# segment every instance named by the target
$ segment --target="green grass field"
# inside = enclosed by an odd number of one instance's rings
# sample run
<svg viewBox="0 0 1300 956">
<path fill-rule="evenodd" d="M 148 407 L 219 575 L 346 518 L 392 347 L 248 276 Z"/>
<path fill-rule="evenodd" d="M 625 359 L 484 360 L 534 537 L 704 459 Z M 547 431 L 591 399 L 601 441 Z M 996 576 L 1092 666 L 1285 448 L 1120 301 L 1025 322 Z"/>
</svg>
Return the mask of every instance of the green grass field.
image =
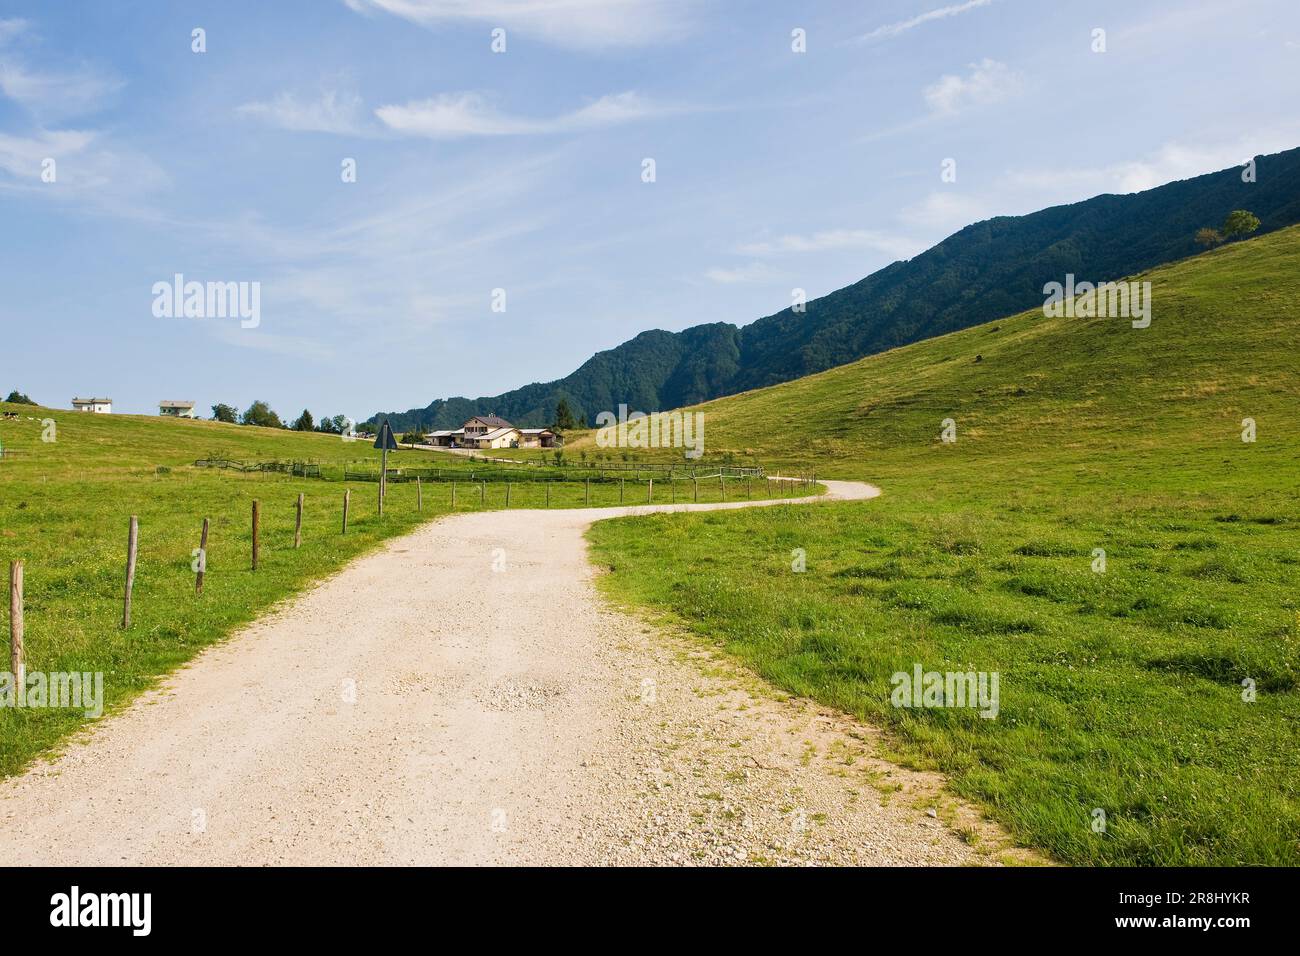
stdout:
<svg viewBox="0 0 1300 956">
<path fill-rule="evenodd" d="M 9 670 L 8 570 L 11 559 L 22 558 L 25 566 L 26 665 L 28 672 L 103 671 L 107 706 L 120 706 L 198 651 L 381 542 L 451 510 L 451 481 L 423 483 L 420 513 L 415 484 L 391 482 L 383 519 L 377 513 L 377 483 L 298 479 L 282 473 L 253 473 L 192 467 L 197 458 L 230 458 L 245 461 L 314 460 L 327 475 L 378 470 L 378 454 L 367 441 L 345 442 L 335 436 L 150 417 L 92 414 L 0 403 L 0 411 L 18 413 L 19 421 L 0 421 L 0 561 L 5 593 L 0 603 L 0 672 Z M 12 774 L 85 721 L 80 710 L 0 708 L 0 775 Z M 506 482 L 469 480 L 484 467 L 447 454 L 402 450 L 390 455 L 389 468 L 436 468 L 445 476 L 456 475 L 457 512 L 506 506 Z M 510 484 L 511 508 L 545 508 L 550 487 L 550 507 L 579 507 L 586 502 L 586 487 L 578 481 L 542 482 L 539 477 L 571 477 L 568 471 L 516 467 L 520 480 Z M 626 505 L 694 500 L 691 481 L 654 482 L 627 480 L 621 494 Z M 120 630 L 129 516 L 140 519 L 139 555 L 130 630 Z M 211 520 L 204 591 L 196 596 L 192 566 L 204 517 Z M 613 480 L 591 484 L 592 507 L 620 504 L 620 484 Z M 261 506 L 259 570 L 251 571 L 251 501 Z M 306 494 L 303 547 L 292 548 L 296 497 Z M 723 493 L 716 482 L 700 481 L 700 502 L 717 501 Z M 351 490 L 349 530 L 340 534 L 344 488 Z M 730 481 L 726 494 L 744 498 L 745 483 Z M 54 420 L 53 442 L 42 441 L 45 418 Z M 493 469 L 499 480 L 509 465 Z"/>
<path fill-rule="evenodd" d="M 708 453 L 750 454 L 774 465 L 878 483 L 885 494 L 875 501 L 601 522 L 589 533 L 606 589 L 619 600 L 668 615 L 734 654 L 770 681 L 886 727 L 901 759 L 946 772 L 956 793 L 979 803 L 1024 842 L 1074 864 L 1300 864 L 1300 436 L 1300 230 L 1289 229 L 1153 271 L 1154 304 L 1151 328 L 1134 330 L 1125 319 L 1045 319 L 1039 310 L 886 353 L 812 377 L 706 404 Z M 990 721 L 968 710 L 894 708 L 889 677 L 918 663 L 927 670 L 998 672 L 1001 712 Z M 944 418 L 956 422 L 956 442 L 939 441 Z M 806 549 L 807 571 L 790 570 L 795 548 Z M 1246 417 L 1257 424 L 1256 442 L 1241 440 Z M 1105 551 L 1105 573 L 1093 570 L 1098 548 Z M 1246 680 L 1255 682 L 1256 700 L 1243 700 Z M 1106 814 L 1104 832 L 1093 829 L 1098 808 Z"/>
</svg>

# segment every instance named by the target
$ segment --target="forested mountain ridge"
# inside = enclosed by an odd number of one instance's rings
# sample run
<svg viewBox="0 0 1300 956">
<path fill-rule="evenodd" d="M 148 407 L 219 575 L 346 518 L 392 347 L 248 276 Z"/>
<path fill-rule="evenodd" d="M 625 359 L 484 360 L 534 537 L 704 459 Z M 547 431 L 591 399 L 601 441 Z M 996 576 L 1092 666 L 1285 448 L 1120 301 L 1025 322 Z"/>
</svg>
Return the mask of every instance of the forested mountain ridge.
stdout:
<svg viewBox="0 0 1300 956">
<path fill-rule="evenodd" d="M 1241 165 L 1128 195 L 1106 194 L 1022 216 L 1002 216 L 972 224 L 910 260 L 893 263 L 854 284 L 809 302 L 803 314 L 788 308 L 741 327 L 725 323 L 703 324 L 674 333 L 654 329 L 594 356 L 563 380 L 533 384 L 492 397 L 437 399 L 424 408 L 376 415 L 389 418 L 395 429 L 456 427 L 472 415 L 494 412 L 519 425 L 551 424 L 557 402 L 564 397 L 578 419 L 591 423 L 597 413 L 626 404 L 639 412 L 674 408 L 801 377 L 903 345 L 1019 312 L 1043 301 L 1043 285 L 1073 272 L 1079 280 L 1104 281 L 1134 274 L 1199 252 L 1194 237 L 1198 228 L 1219 225 L 1233 209 L 1248 209 L 1260 218 L 1260 234 L 1300 222 L 1300 152 L 1299 148 L 1256 158 L 1254 181 L 1246 181 Z"/>
</svg>

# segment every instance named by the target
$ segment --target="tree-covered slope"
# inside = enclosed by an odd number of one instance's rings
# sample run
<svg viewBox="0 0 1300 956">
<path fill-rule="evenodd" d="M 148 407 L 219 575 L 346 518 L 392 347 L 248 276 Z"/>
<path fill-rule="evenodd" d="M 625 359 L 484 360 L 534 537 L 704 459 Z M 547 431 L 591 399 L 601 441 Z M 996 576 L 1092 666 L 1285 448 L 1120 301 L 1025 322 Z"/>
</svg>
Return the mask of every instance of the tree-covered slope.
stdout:
<svg viewBox="0 0 1300 956">
<path fill-rule="evenodd" d="M 1244 182 L 1240 166 L 1128 195 L 1106 195 L 1017 217 L 999 217 L 968 226 L 910 261 L 893 263 L 854 284 L 808 303 L 804 314 L 786 309 L 740 328 L 724 323 L 703 324 L 675 333 L 653 330 L 593 357 L 565 379 L 527 386 L 493 397 L 438 399 L 425 408 L 387 414 L 395 427 L 455 427 L 474 414 L 495 412 L 519 424 L 548 424 L 560 397 L 566 398 L 577 416 L 586 421 L 623 403 L 644 412 L 677 407 L 805 376 L 885 350 L 1008 315 L 1043 302 L 1043 284 L 1063 280 L 1067 272 L 1092 282 L 1122 277 L 1196 253 L 1194 234 L 1200 226 L 1217 226 L 1232 209 L 1245 208 L 1259 216 L 1261 233 L 1300 222 L 1300 148 L 1256 159 L 1256 181 Z"/>
</svg>

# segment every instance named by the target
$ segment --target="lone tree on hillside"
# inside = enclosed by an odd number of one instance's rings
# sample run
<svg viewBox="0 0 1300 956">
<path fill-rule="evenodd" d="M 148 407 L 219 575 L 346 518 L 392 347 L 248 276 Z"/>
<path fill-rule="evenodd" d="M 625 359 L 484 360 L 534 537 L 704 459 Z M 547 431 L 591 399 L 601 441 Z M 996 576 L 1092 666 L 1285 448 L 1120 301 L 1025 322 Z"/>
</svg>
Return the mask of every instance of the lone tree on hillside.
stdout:
<svg viewBox="0 0 1300 956">
<path fill-rule="evenodd" d="M 214 421 L 229 423 L 238 423 L 238 410 L 229 404 L 219 403 L 212 406 L 213 418 Z"/>
<path fill-rule="evenodd" d="M 1222 233 L 1227 240 L 1246 236 L 1258 229 L 1260 222 L 1258 217 L 1246 210 L 1234 210 L 1228 214 L 1221 229 Z"/>
<path fill-rule="evenodd" d="M 1207 249 L 1215 247 L 1223 242 L 1223 237 L 1218 230 L 1207 227 L 1203 227 L 1196 232 L 1195 239 L 1197 244 Z"/>
<path fill-rule="evenodd" d="M 567 430 L 577 429 L 578 425 L 566 399 L 562 397 L 557 404 L 554 419 L 553 430 L 561 432 Z"/>
<path fill-rule="evenodd" d="M 1243 238 L 1258 229 L 1260 221 L 1255 215 L 1245 210 L 1234 210 L 1228 214 L 1219 230 L 1207 227 L 1201 228 L 1195 235 L 1195 242 L 1206 248 L 1212 248 L 1224 242 L 1239 238 Z"/>
<path fill-rule="evenodd" d="M 255 400 L 243 414 L 241 424 L 277 428 L 284 428 L 283 424 L 277 413 L 270 408 L 267 402 L 260 400 Z"/>
<path fill-rule="evenodd" d="M 31 398 L 24 393 L 20 393 L 16 389 L 11 391 L 5 401 L 9 403 L 31 405 L 38 405 Z"/>
<path fill-rule="evenodd" d="M 309 411 L 304 409 L 300 416 L 294 422 L 292 428 L 297 431 L 304 432 L 309 432 L 314 430 L 315 424 L 313 417 Z"/>
</svg>

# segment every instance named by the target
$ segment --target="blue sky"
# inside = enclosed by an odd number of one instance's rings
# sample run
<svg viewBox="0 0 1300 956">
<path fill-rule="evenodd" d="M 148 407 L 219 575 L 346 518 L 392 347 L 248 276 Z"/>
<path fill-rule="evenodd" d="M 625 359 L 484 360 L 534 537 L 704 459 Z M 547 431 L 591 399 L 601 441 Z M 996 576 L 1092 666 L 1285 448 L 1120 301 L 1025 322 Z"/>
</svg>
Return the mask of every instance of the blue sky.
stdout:
<svg viewBox="0 0 1300 956">
<path fill-rule="evenodd" d="M 117 412 L 154 412 L 160 398 L 244 406 L 261 397 L 282 413 L 367 415 L 454 394 L 485 395 L 567 374 L 589 357 L 646 329 L 753 320 L 786 307 L 796 286 L 815 298 L 929 246 L 969 222 L 1106 193 L 1138 190 L 1300 144 L 1300 6 L 1292 0 L 1053 0 L 883 0 L 879 2 L 727 2 L 660 0 L 363 0 L 19 2 L 0 2 L 0 328 L 0 389 L 17 388 L 56 408 L 85 393 L 112 396 Z M 261 324 L 247 329 L 234 319 L 155 318 L 152 287 L 179 272 L 188 280 L 261 283 Z M 944 159 L 956 159 L 956 182 L 940 181 Z M 794 29 L 806 30 L 806 53 L 791 50 Z M 505 29 L 506 52 L 492 52 L 493 29 Z M 342 162 L 356 160 L 356 182 L 342 182 Z M 193 29 L 205 31 L 206 53 L 192 52 Z M 506 311 L 491 310 L 493 289 L 505 289 Z M 642 182 L 643 159 L 655 159 L 655 182 Z M 1106 30 L 1106 53 L 1092 52 L 1096 28 Z M 55 182 L 42 181 L 43 160 L 55 159 Z"/>
</svg>

